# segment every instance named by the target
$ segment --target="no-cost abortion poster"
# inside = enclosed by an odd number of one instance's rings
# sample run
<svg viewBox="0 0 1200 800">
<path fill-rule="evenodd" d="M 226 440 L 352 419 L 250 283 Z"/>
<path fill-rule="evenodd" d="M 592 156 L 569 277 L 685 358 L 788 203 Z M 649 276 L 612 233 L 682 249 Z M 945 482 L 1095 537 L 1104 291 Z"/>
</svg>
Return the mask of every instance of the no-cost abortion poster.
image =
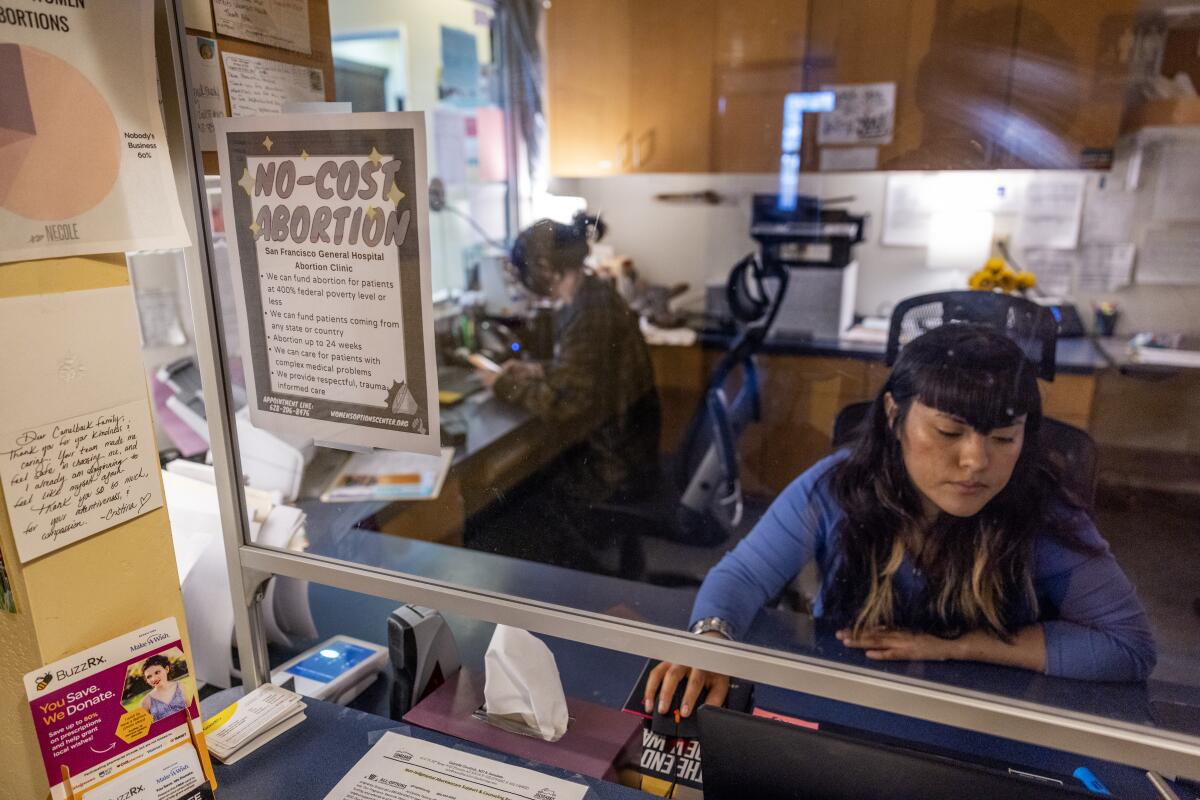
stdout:
<svg viewBox="0 0 1200 800">
<path fill-rule="evenodd" d="M 225 228 L 233 273 L 251 422 L 264 429 L 303 435 L 324 443 L 438 454 L 440 445 L 432 319 L 424 116 L 416 113 L 367 113 L 363 114 L 305 114 L 234 118 L 217 121 Z"/>
</svg>

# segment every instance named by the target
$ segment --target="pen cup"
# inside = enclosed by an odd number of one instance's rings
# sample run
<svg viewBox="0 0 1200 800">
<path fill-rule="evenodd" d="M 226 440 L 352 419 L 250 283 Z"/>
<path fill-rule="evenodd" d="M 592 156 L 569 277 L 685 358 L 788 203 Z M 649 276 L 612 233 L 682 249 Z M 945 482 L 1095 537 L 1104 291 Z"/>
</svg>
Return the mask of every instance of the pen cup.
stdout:
<svg viewBox="0 0 1200 800">
<path fill-rule="evenodd" d="M 1102 304 L 1094 307 L 1094 329 L 1097 335 L 1105 337 L 1109 337 L 1114 335 L 1120 312 L 1116 307 L 1108 304 Z"/>
</svg>

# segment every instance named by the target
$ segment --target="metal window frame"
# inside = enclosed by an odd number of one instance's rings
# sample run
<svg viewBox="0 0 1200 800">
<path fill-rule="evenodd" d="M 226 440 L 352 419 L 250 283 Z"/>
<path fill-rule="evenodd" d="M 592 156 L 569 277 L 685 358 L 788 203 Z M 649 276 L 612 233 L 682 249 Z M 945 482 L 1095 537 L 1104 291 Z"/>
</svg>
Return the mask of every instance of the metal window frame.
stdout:
<svg viewBox="0 0 1200 800">
<path fill-rule="evenodd" d="M 192 101 L 186 87 L 187 64 L 180 43 L 186 41 L 180 0 L 165 0 L 187 169 L 197 230 L 197 257 L 187 259 L 189 289 L 208 420 L 243 681 L 251 688 L 270 680 L 261 603 L 267 578 L 281 575 L 404 602 L 413 602 L 484 621 L 508 625 L 617 651 L 692 664 L 700 668 L 865 707 L 1157 771 L 1165 775 L 1200 779 L 1200 738 L 1013 699 L 737 643 L 723 642 L 653 625 L 312 555 L 283 551 L 250 543 L 232 402 L 224 367 L 226 348 L 219 322 L 208 203 L 200 150 L 194 134 Z"/>
</svg>

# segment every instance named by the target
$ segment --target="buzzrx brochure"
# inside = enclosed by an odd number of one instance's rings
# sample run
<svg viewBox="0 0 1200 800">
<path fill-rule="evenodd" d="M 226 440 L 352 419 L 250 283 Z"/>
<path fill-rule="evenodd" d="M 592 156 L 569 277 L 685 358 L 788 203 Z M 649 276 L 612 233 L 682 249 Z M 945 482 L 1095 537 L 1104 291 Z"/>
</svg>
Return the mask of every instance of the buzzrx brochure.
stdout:
<svg viewBox="0 0 1200 800">
<path fill-rule="evenodd" d="M 211 773 L 206 754 L 199 752 L 187 725 L 190 717 L 195 731 L 201 730 L 195 681 L 184 654 L 176 621 L 169 617 L 24 675 L 25 687 L 53 800 L 84 794 L 87 800 L 115 800 L 135 797 L 139 800 L 195 800 L 212 797 Z"/>
</svg>

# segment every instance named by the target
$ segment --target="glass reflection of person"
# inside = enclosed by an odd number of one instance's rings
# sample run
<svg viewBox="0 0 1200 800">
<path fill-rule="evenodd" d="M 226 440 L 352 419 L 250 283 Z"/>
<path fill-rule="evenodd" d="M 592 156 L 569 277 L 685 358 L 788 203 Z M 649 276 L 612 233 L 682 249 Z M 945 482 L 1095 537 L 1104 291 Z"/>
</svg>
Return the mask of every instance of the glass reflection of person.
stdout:
<svg viewBox="0 0 1200 800">
<path fill-rule="evenodd" d="M 522 490 L 475 522 L 466 534 L 470 547 L 593 572 L 610 572 L 613 566 L 604 560 L 615 542 L 612 526 L 604 524 L 594 509 L 597 504 L 633 501 L 653 490 L 657 474 L 660 409 L 649 352 L 639 328 L 638 319 L 612 286 L 584 267 L 590 240 L 603 235 L 603 224 L 580 213 L 569 225 L 542 219 L 519 233 L 510 255 L 516 275 L 531 293 L 556 303 L 554 356 L 543 363 L 507 360 L 500 374 L 480 374 L 499 400 L 521 407 L 544 422 L 566 446 L 553 465 L 525 482 Z"/>
<path fill-rule="evenodd" d="M 926 333 L 906 346 L 876 399 L 855 445 L 815 464 L 782 492 L 753 531 L 708 574 L 693 607 L 693 632 L 736 638 L 744 634 L 758 610 L 812 560 L 823 578 L 813 615 L 836 630 L 837 640 L 875 660 L 956 660 L 985 662 L 1085 680 L 1136 681 L 1148 678 L 1157 656 L 1145 611 L 1090 517 L 1059 482 L 1039 446 L 1041 399 L 1033 367 L 1013 340 L 975 325 L 950 324 Z M 689 681 L 680 712 L 690 713 L 702 688 L 709 686 L 708 703 L 723 703 L 729 678 L 678 665 L 660 664 L 648 684 L 645 703 L 670 700 L 680 680 Z"/>
<path fill-rule="evenodd" d="M 602 236 L 604 227 L 597 219 L 578 214 L 570 226 L 543 219 L 521 232 L 513 247 L 512 262 L 523 284 L 534 294 L 560 302 L 554 357 L 544 364 L 517 360 L 506 361 L 500 374 L 480 371 L 481 380 L 492 388 L 495 395 L 569 431 L 587 431 L 570 459 L 568 492 L 577 499 L 595 503 L 619 493 L 632 491 L 657 469 L 660 408 L 649 354 L 635 315 L 611 285 L 585 268 L 590 231 Z"/>
<path fill-rule="evenodd" d="M 143 697 L 140 703 L 141 708 L 149 712 L 155 722 L 181 711 L 189 705 L 189 697 L 181 682 L 169 679 L 170 663 L 167 657 L 161 654 L 156 654 L 146 659 L 142 665 L 142 677 L 151 686 L 151 691 Z"/>
</svg>

